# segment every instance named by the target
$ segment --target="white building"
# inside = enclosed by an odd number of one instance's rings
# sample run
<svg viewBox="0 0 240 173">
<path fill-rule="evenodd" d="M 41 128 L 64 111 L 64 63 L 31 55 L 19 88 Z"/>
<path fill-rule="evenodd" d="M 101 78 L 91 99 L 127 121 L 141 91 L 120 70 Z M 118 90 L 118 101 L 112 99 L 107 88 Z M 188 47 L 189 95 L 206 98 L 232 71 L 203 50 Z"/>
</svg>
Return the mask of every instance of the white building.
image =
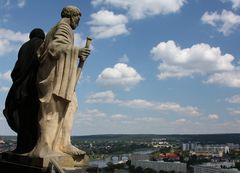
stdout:
<svg viewBox="0 0 240 173">
<path fill-rule="evenodd" d="M 130 159 L 132 161 L 145 160 L 149 160 L 150 159 L 150 155 L 148 154 L 139 154 L 135 153 L 137 154 L 131 154 Z"/>
<path fill-rule="evenodd" d="M 240 171 L 239 171 L 236 169 L 224 169 L 215 167 L 205 166 L 200 165 L 198 166 L 192 166 L 193 172 L 194 173 L 240 173 Z"/>
<path fill-rule="evenodd" d="M 130 163 L 136 167 L 140 167 L 139 166 L 143 168 L 143 169 L 148 168 L 150 168 L 156 170 L 158 173 L 160 170 L 167 171 L 174 171 L 180 173 L 187 173 L 187 167 L 186 163 L 176 162 L 171 162 L 155 161 L 143 160 L 140 160 L 136 161 L 132 161 L 132 163 Z"/>
<path fill-rule="evenodd" d="M 190 150 L 190 146 L 189 143 L 183 143 L 182 146 L 182 150 L 185 151 L 189 151 Z"/>
</svg>

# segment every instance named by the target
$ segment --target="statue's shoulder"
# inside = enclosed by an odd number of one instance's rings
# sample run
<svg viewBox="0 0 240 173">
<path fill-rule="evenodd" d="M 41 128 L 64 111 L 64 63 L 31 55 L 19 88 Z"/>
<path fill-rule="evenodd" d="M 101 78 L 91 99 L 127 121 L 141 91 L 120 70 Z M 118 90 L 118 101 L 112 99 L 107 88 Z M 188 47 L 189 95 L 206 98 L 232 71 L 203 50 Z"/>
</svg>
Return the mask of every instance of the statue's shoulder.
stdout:
<svg viewBox="0 0 240 173">
<path fill-rule="evenodd" d="M 72 30 L 70 25 L 67 23 L 63 21 L 59 21 L 56 26 L 56 27 L 61 28 L 65 28 L 69 30 Z"/>
</svg>

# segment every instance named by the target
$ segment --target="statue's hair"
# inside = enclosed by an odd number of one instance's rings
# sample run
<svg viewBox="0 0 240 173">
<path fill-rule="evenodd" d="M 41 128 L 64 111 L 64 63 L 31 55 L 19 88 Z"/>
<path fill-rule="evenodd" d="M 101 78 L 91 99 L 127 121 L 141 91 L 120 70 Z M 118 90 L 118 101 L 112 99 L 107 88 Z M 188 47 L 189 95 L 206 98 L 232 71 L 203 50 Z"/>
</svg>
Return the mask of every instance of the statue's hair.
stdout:
<svg viewBox="0 0 240 173">
<path fill-rule="evenodd" d="M 40 28 L 35 28 L 30 32 L 29 37 L 31 39 L 35 37 L 42 38 L 40 39 L 45 39 L 45 35 L 44 31 Z"/>
<path fill-rule="evenodd" d="M 69 18 L 75 16 L 81 16 L 81 14 L 80 9 L 75 6 L 68 5 L 70 6 L 67 6 L 62 9 L 61 16 L 63 19 L 64 17 Z"/>
</svg>

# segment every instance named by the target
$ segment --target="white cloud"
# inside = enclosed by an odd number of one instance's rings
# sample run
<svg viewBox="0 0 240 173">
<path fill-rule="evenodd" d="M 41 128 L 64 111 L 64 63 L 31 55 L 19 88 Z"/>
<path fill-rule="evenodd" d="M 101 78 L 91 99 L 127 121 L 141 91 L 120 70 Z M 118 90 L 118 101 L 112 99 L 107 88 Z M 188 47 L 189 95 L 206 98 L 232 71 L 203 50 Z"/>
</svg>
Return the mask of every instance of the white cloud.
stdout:
<svg viewBox="0 0 240 173">
<path fill-rule="evenodd" d="M 182 118 L 181 119 L 177 119 L 174 123 L 179 125 L 183 125 L 187 123 L 188 121 L 186 119 Z"/>
<path fill-rule="evenodd" d="M 83 39 L 81 34 L 77 33 L 75 33 L 74 36 L 74 44 L 80 47 L 85 47 L 86 39 Z"/>
<path fill-rule="evenodd" d="M 240 0 L 230 0 L 232 3 L 232 8 L 235 9 L 239 8 L 240 6 Z"/>
<path fill-rule="evenodd" d="M 117 8 L 121 8 L 125 10 L 127 10 L 128 15 L 133 19 L 137 20 L 138 19 L 142 19 L 151 16 L 162 14 L 176 13 L 176 12 L 180 11 L 181 7 L 188 1 L 184 0 L 169 0 L 165 1 L 161 0 L 131 0 L 127 1 L 121 0 L 93 0 L 92 3 L 94 5 L 100 5 L 100 4 L 113 6 Z"/>
<path fill-rule="evenodd" d="M 183 77 L 191 76 L 195 74 L 204 74 L 212 72 L 221 71 L 229 71 L 234 69 L 234 66 L 232 64 L 234 57 L 229 54 L 222 55 L 221 51 L 219 47 L 211 47 L 207 44 L 202 43 L 200 44 L 196 44 L 189 48 L 182 49 L 181 47 L 177 46 L 174 41 L 170 40 L 170 41 L 160 43 L 156 46 L 152 48 L 151 53 L 155 61 L 156 60 L 160 60 L 159 69 L 160 73 L 157 77 L 161 80 L 172 77 L 182 78 Z"/>
<path fill-rule="evenodd" d="M 142 117 L 138 118 L 133 119 L 138 122 L 137 124 L 139 124 L 139 121 L 141 123 L 156 123 L 163 124 L 160 122 L 162 122 L 166 121 L 162 118 L 156 117 Z"/>
<path fill-rule="evenodd" d="M 148 109 L 158 111 L 171 111 L 183 114 L 185 114 L 193 116 L 199 116 L 200 114 L 200 113 L 197 107 L 187 106 L 181 106 L 180 104 L 172 102 L 159 102 L 149 101 L 141 99 L 135 99 L 133 100 L 129 100 L 121 101 L 119 104 L 122 106 L 134 108 Z"/>
<path fill-rule="evenodd" d="M 209 77 L 207 81 L 206 82 L 206 83 L 215 84 L 221 84 L 219 85 L 235 88 L 240 88 L 240 70 L 238 69 L 235 70 L 227 72 L 217 73 L 216 73 L 210 76 Z"/>
<path fill-rule="evenodd" d="M 74 127 L 73 135 L 103 134 L 109 134 L 109 129 L 111 129 L 111 134 L 201 134 L 224 133 L 239 133 L 239 129 L 240 121 L 228 121 L 220 123 L 218 121 L 196 122 L 185 119 L 184 118 L 175 120 L 171 122 L 162 118 L 153 117 L 145 116 L 146 117 L 141 117 L 127 120 L 111 121 L 113 119 L 100 119 L 97 121 L 93 121 L 87 125 L 87 121 L 80 123 L 82 124 Z"/>
<path fill-rule="evenodd" d="M 6 1 L 1 1 L 1 6 L 4 8 L 9 8 L 10 4 L 10 0 L 4 0 Z"/>
<path fill-rule="evenodd" d="M 103 112 L 97 109 L 87 109 L 86 111 L 82 112 L 78 112 L 77 117 L 80 118 L 80 121 L 84 120 L 85 121 L 95 121 L 97 119 L 105 118 L 106 116 L 107 115 Z"/>
<path fill-rule="evenodd" d="M 114 14 L 112 11 L 102 10 L 91 15 L 91 21 L 87 23 L 90 24 L 90 29 L 92 33 L 95 38 L 100 39 L 109 38 L 121 35 L 128 34 L 129 32 L 126 26 L 126 25 L 128 22 L 128 21 L 127 17 L 121 14 Z"/>
<path fill-rule="evenodd" d="M 0 92 L 4 93 L 8 92 L 10 88 L 9 87 L 1 86 L 0 87 Z"/>
<path fill-rule="evenodd" d="M 11 70 L 8 70 L 8 71 L 4 73 L 0 73 L 0 79 L 8 81 L 12 81 L 11 76 Z"/>
<path fill-rule="evenodd" d="M 0 3 L 1 7 L 5 9 L 9 9 L 8 10 L 14 7 L 23 8 L 26 4 L 26 0 L 17 0 L 17 3 L 14 2 L 10 0 L 2 0 Z"/>
<path fill-rule="evenodd" d="M 222 0 L 222 2 L 231 2 L 232 4 L 232 8 L 235 10 L 239 8 L 240 6 L 240 0 Z"/>
<path fill-rule="evenodd" d="M 114 93 L 111 91 L 105 91 L 107 92 L 103 92 L 95 93 L 89 96 L 86 101 L 88 103 L 102 103 L 115 104 L 115 105 L 127 107 L 137 109 L 145 109 L 157 111 L 164 111 L 166 112 L 171 111 L 185 115 L 188 115 L 196 117 L 202 115 L 197 107 L 189 106 L 181 106 L 180 104 L 173 102 L 159 102 L 151 101 L 140 99 L 124 100 L 116 99 Z"/>
<path fill-rule="evenodd" d="M 2 56 L 13 51 L 17 51 L 21 45 L 23 43 L 28 40 L 28 35 L 30 34 L 26 33 L 16 32 L 8 29 L 0 28 L 0 56 Z"/>
<path fill-rule="evenodd" d="M 240 121 L 238 120 L 234 121 L 227 121 L 220 124 L 214 125 L 217 127 L 215 127 L 219 134 L 220 133 L 239 133 L 239 131 Z"/>
<path fill-rule="evenodd" d="M 96 82 L 101 85 L 104 86 L 108 86 L 121 87 L 125 89 L 125 90 L 129 90 L 132 88 L 142 80 L 144 80 L 141 76 L 134 68 L 127 65 L 127 64 L 122 63 L 118 63 L 112 68 L 106 68 L 99 74 Z"/>
<path fill-rule="evenodd" d="M 0 73 L 0 80 L 3 81 L 7 81 L 11 82 L 12 81 L 11 76 L 11 70 L 6 71 L 8 72 Z M 0 91 L 1 93 L 5 93 L 9 91 L 10 88 L 2 85 L 1 83 L 0 87 Z"/>
<path fill-rule="evenodd" d="M 239 104 L 240 104 L 240 95 L 235 95 L 229 98 L 226 98 L 226 101 L 230 103 Z"/>
<path fill-rule="evenodd" d="M 125 63 L 125 64 L 129 63 L 129 59 L 127 55 L 125 54 L 117 60 L 121 63 Z"/>
<path fill-rule="evenodd" d="M 0 0 L 0 23 L 7 23 L 12 17 L 12 11 L 16 9 L 17 8 L 23 8 L 26 4 L 26 0 L 17 0 L 17 3 L 16 1 L 6 0 Z"/>
<path fill-rule="evenodd" d="M 240 109 L 229 108 L 228 110 L 231 115 L 238 115 L 236 116 L 240 115 Z"/>
<path fill-rule="evenodd" d="M 233 31 L 238 29 L 240 25 L 240 16 L 230 11 L 224 10 L 223 10 L 221 14 L 219 14 L 216 12 L 205 12 L 203 16 L 201 18 L 202 22 L 206 24 L 209 24 L 217 28 L 218 31 L 222 33 L 226 36 L 232 33 Z"/>
<path fill-rule="evenodd" d="M 216 120 L 219 119 L 219 115 L 215 114 L 209 114 L 208 117 L 208 119 L 212 120 Z"/>
<path fill-rule="evenodd" d="M 177 117 L 170 120 L 164 118 L 160 116 L 152 116 L 151 114 L 145 115 L 126 115 L 119 112 L 119 110 L 117 114 L 110 114 L 106 112 L 103 112 L 97 109 L 87 109 L 87 110 L 76 114 L 73 129 L 73 134 L 76 135 L 102 134 L 109 134 L 109 129 L 111 129 L 111 134 L 140 134 L 138 133 L 147 134 L 189 134 L 193 133 L 198 134 L 203 133 L 207 134 L 212 133 L 239 133 L 240 120 L 228 121 L 209 121 L 209 119 L 203 118 L 196 119 L 184 118 L 179 118 Z"/>
<path fill-rule="evenodd" d="M 115 114 L 111 116 L 111 119 L 115 120 L 119 120 L 117 121 L 127 119 L 127 116 L 122 114 Z"/>
<path fill-rule="evenodd" d="M 103 103 L 101 102 L 107 103 L 111 103 L 115 101 L 115 96 L 113 92 L 111 91 L 106 91 L 102 92 L 94 93 L 89 96 L 88 97 L 86 101 L 88 103 Z"/>
<path fill-rule="evenodd" d="M 23 8 L 26 4 L 26 0 L 18 0 L 18 3 L 17 4 L 19 8 Z"/>
</svg>

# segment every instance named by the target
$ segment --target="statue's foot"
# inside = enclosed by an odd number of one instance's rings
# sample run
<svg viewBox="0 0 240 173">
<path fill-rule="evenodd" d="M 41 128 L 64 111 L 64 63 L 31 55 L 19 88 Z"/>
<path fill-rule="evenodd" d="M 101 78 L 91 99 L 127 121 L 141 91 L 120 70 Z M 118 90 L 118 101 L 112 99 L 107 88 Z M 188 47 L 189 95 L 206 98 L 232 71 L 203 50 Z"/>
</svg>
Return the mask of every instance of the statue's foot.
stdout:
<svg viewBox="0 0 240 173">
<path fill-rule="evenodd" d="M 66 154 L 58 151 L 54 151 L 52 150 L 48 147 L 43 147 L 43 146 L 39 148 L 39 147 L 34 148 L 31 152 L 28 153 L 28 156 L 33 157 L 41 158 L 50 157 L 54 157 L 63 156 Z"/>
<path fill-rule="evenodd" d="M 70 155 L 75 156 L 85 155 L 86 153 L 86 152 L 81 150 L 74 146 L 70 144 L 69 145 L 62 147 L 61 150 L 63 152 Z"/>
</svg>

